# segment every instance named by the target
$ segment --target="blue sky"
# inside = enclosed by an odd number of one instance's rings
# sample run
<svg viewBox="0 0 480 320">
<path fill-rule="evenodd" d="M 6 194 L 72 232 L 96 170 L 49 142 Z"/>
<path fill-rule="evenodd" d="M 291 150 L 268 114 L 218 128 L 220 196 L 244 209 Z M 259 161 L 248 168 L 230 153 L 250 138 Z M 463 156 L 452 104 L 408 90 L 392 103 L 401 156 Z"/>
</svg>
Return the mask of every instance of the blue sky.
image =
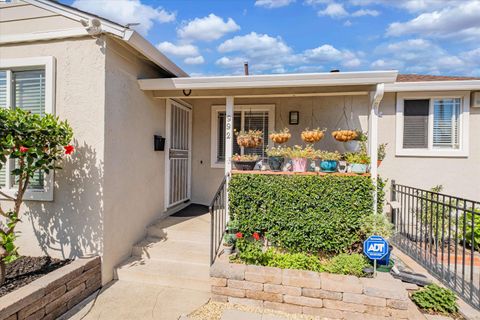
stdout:
<svg viewBox="0 0 480 320">
<path fill-rule="evenodd" d="M 344 71 L 397 69 L 405 73 L 480 76 L 480 0 L 248 0 L 61 0 L 63 2 L 122 23 L 141 23 L 135 28 L 188 73 L 192 75 L 211 75 L 242 74 L 244 60 L 249 62 L 251 74 L 305 72 L 319 72 L 337 69 Z"/>
</svg>

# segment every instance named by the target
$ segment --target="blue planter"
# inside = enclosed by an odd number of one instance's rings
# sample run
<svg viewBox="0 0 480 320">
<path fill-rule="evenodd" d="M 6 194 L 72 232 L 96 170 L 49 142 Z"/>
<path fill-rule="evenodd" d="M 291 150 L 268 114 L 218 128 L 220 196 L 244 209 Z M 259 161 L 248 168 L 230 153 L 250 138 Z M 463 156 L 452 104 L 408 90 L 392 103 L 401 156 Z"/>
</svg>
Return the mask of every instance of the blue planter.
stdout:
<svg viewBox="0 0 480 320">
<path fill-rule="evenodd" d="M 377 261 L 377 262 L 379 265 L 383 265 L 388 266 L 390 262 L 390 258 L 391 252 L 393 248 L 390 244 L 389 247 L 389 249 L 387 255 L 383 258 L 382 259 Z"/>
<path fill-rule="evenodd" d="M 350 163 L 351 169 L 352 173 L 363 174 L 367 172 L 368 165 L 366 164 L 364 164 L 352 163 L 351 165 Z"/>
<path fill-rule="evenodd" d="M 336 172 L 337 170 L 337 168 L 338 162 L 334 160 L 322 160 L 320 163 L 320 167 L 323 173 L 324 172 Z"/>
</svg>

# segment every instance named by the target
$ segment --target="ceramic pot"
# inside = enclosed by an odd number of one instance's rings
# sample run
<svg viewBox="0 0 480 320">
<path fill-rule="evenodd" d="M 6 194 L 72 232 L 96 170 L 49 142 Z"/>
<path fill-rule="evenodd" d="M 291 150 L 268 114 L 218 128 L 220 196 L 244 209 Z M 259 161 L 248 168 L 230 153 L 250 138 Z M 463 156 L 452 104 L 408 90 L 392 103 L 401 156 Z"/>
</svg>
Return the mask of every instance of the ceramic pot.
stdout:
<svg viewBox="0 0 480 320">
<path fill-rule="evenodd" d="M 257 161 L 232 161 L 236 169 L 239 170 L 247 171 L 254 170 Z"/>
<path fill-rule="evenodd" d="M 350 141 L 344 142 L 344 147 L 347 152 L 358 152 L 359 148 L 360 148 L 360 144 L 358 140 L 352 140 Z"/>
<path fill-rule="evenodd" d="M 307 168 L 307 164 L 308 162 L 306 158 L 293 158 L 292 160 L 293 172 L 306 172 Z"/>
<path fill-rule="evenodd" d="M 334 160 L 322 160 L 320 163 L 320 167 L 323 173 L 324 172 L 336 172 L 337 170 L 338 162 Z"/>
<path fill-rule="evenodd" d="M 284 158 L 279 156 L 268 157 L 268 164 L 271 170 L 274 171 L 281 171 L 284 162 Z"/>
<path fill-rule="evenodd" d="M 363 174 L 367 172 L 368 165 L 367 164 L 363 164 L 354 163 L 350 164 L 351 170 L 351 172 L 359 174 Z"/>
</svg>

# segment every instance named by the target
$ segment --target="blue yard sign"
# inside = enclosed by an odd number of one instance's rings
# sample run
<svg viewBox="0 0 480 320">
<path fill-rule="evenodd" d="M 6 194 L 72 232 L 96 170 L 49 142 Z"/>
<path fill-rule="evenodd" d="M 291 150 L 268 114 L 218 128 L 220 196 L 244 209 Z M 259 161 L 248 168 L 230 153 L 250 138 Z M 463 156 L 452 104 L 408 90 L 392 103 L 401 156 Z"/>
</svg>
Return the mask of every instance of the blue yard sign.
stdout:
<svg viewBox="0 0 480 320">
<path fill-rule="evenodd" d="M 364 253 L 369 259 L 374 260 L 379 260 L 385 257 L 388 253 L 389 248 L 388 243 L 385 239 L 380 236 L 374 235 L 368 238 L 364 243 L 363 250 Z"/>
</svg>

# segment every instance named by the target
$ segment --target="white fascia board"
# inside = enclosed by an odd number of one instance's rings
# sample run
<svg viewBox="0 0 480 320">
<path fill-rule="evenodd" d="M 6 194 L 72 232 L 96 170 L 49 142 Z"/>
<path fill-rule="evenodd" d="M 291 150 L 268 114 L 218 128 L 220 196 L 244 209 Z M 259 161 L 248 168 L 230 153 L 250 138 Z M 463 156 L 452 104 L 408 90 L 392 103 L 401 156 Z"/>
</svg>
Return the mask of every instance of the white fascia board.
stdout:
<svg viewBox="0 0 480 320">
<path fill-rule="evenodd" d="M 381 83 L 393 83 L 397 77 L 398 71 L 369 71 L 365 72 L 351 72 L 296 74 L 260 75 L 238 76 L 197 77 L 183 78 L 145 79 L 139 80 L 141 90 L 161 90 L 196 89 L 221 89 L 264 88 L 287 87 L 320 86 L 351 85 L 373 85 Z"/>
<path fill-rule="evenodd" d="M 153 62 L 162 68 L 178 77 L 188 77 L 188 74 L 179 67 L 163 54 L 157 48 L 135 31 L 128 29 L 122 39 L 127 42 L 131 46 Z"/>
<path fill-rule="evenodd" d="M 85 28 L 73 28 L 71 29 L 60 30 L 54 31 L 47 31 L 27 33 L 23 34 L 5 35 L 0 38 L 0 44 L 6 44 L 27 42 L 40 41 L 56 39 L 71 38 L 88 36 L 89 35 Z"/>
<path fill-rule="evenodd" d="M 385 84 L 385 92 L 403 92 L 426 91 L 469 91 L 480 90 L 480 80 L 456 80 L 452 81 L 434 81 L 412 82 L 398 82 L 387 84 Z"/>
</svg>

